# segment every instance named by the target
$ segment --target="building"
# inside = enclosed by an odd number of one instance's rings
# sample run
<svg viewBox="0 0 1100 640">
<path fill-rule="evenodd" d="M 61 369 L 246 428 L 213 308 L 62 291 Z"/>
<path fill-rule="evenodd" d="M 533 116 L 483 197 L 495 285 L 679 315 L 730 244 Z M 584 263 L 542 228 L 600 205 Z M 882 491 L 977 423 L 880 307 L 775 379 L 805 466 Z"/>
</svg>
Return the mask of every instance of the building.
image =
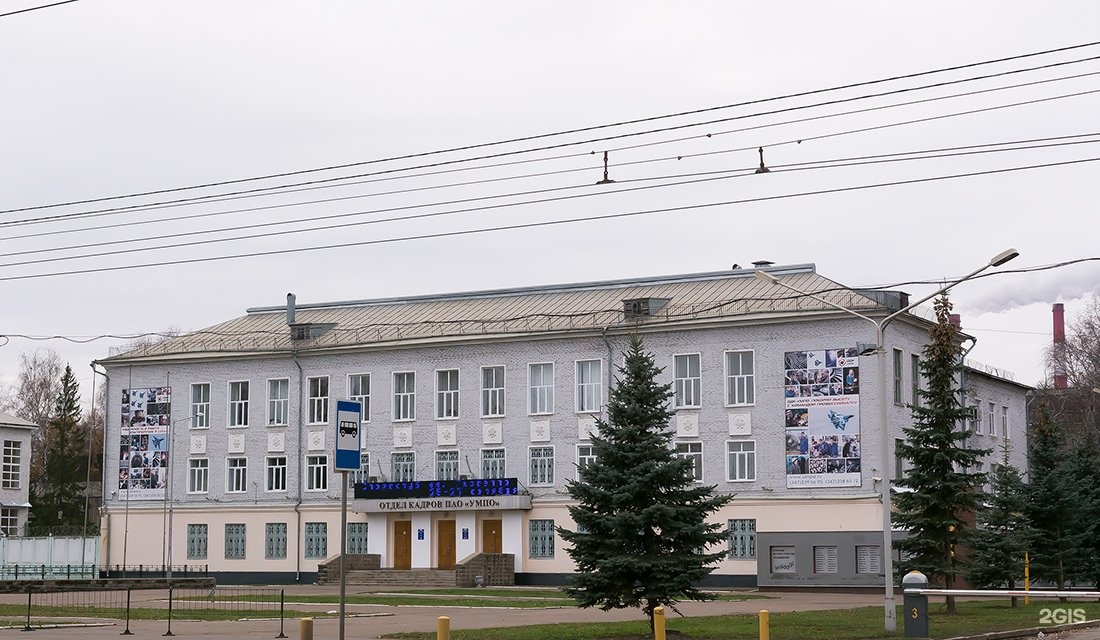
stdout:
<svg viewBox="0 0 1100 640">
<path fill-rule="evenodd" d="M 640 333 L 675 389 L 675 449 L 693 462 L 698 480 L 738 496 L 716 517 L 729 531 L 730 556 L 711 575 L 715 584 L 777 586 L 882 586 L 882 479 L 902 469 L 881 451 L 876 418 L 879 398 L 887 403 L 891 436 L 899 438 L 918 380 L 914 366 L 932 323 L 919 314 L 902 314 L 886 331 L 887 389 L 875 388 L 875 356 L 860 355 L 875 334 L 867 322 L 738 270 L 722 272 L 404 298 L 301 305 L 290 295 L 285 306 L 249 309 L 244 317 L 103 360 L 109 387 L 106 477 L 111 479 L 102 511 L 103 561 L 108 564 L 206 564 L 223 580 L 312 581 L 319 564 L 339 551 L 341 477 L 332 472 L 335 400 L 352 399 L 364 404 L 362 471 L 350 480 L 369 483 L 349 515 L 348 552 L 376 554 L 385 569 L 448 567 L 480 552 L 512 554 L 517 583 L 559 583 L 573 566 L 553 526 L 571 527 L 564 485 L 593 456 L 589 440 L 631 333 Z M 869 316 L 883 316 L 908 304 L 904 293 L 852 290 L 817 274 L 813 265 L 761 266 L 782 281 Z M 974 436 L 992 444 L 1002 434 L 1014 439 L 1024 431 L 1024 396 L 1015 385 L 981 379 L 998 393 L 976 392 L 1010 428 Z M 493 480 L 498 490 L 463 492 L 459 499 L 431 499 L 392 482 Z"/>
<path fill-rule="evenodd" d="M 31 505 L 29 501 L 30 469 L 32 438 L 38 427 L 33 423 L 0 411 L 0 441 L 2 441 L 2 467 L 0 467 L 0 534 L 7 536 L 24 536 Z"/>
</svg>

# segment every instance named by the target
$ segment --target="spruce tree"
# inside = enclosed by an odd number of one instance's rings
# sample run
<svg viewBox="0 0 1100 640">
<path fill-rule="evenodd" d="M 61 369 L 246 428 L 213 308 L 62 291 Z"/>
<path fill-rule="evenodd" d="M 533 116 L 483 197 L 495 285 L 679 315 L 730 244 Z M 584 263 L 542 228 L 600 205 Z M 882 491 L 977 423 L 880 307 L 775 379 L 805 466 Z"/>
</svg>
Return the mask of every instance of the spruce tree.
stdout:
<svg viewBox="0 0 1100 640">
<path fill-rule="evenodd" d="M 1082 434 L 1076 440 L 1075 445 L 1062 463 L 1070 485 L 1074 488 L 1074 515 L 1067 527 L 1072 539 L 1079 541 L 1077 560 L 1070 566 L 1069 577 L 1075 584 L 1100 586 L 1100 491 L 1100 453 L 1091 434 Z"/>
<path fill-rule="evenodd" d="M 698 584 L 725 555 L 725 535 L 717 523 L 707 523 L 707 517 L 729 502 L 733 495 L 716 495 L 715 488 L 693 482 L 692 461 L 678 457 L 671 447 L 673 432 L 669 429 L 671 385 L 656 382 L 662 369 L 657 368 L 651 355 L 643 351 L 642 339 L 634 336 L 607 406 L 608 421 L 597 420 L 598 433 L 591 438 L 596 460 L 579 470 L 579 479 L 567 483 L 566 491 L 576 504 L 568 508 L 578 530 L 572 531 L 559 527 L 558 532 L 567 543 L 577 570 L 567 591 L 581 607 L 618 608 L 639 607 L 653 624 L 653 608 L 683 600 L 706 600 L 712 597 L 698 589 Z"/>
<path fill-rule="evenodd" d="M 81 417 L 79 386 L 70 366 L 66 367 L 61 379 L 61 389 L 56 400 L 53 414 L 47 424 L 42 442 L 44 448 L 40 487 L 31 500 L 35 527 L 76 527 L 82 525 L 84 516 L 84 502 L 83 495 L 86 478 L 86 439 Z"/>
<path fill-rule="evenodd" d="M 950 322 L 951 305 L 945 294 L 934 303 L 937 323 L 931 329 L 929 342 L 923 350 L 920 367 L 928 388 L 919 391 L 920 405 L 911 407 L 913 424 L 904 429 L 905 440 L 898 445 L 898 453 L 911 462 L 911 467 L 897 485 L 910 490 L 896 495 L 893 522 L 910 534 L 895 545 L 908 557 L 901 564 L 902 571 L 918 570 L 925 574 L 931 584 L 950 586 L 964 568 L 964 561 L 956 552 L 956 546 L 967 543 L 973 532 L 963 516 L 979 511 L 981 490 L 986 477 L 984 473 L 969 472 L 989 450 L 969 449 L 966 444 L 967 434 L 956 427 L 969 416 L 969 410 L 962 406 L 957 382 L 962 368 L 959 330 Z M 956 613 L 954 597 L 947 597 L 948 613 Z"/>
<path fill-rule="evenodd" d="M 991 493 L 978 519 L 978 528 L 975 532 L 970 546 L 972 566 L 967 578 L 973 586 L 979 588 L 1002 588 L 1015 589 L 1024 574 L 1025 554 L 1028 548 L 1029 534 L 1026 513 L 1026 488 L 1020 471 L 1009 464 L 1010 447 L 1007 438 L 1002 445 L 1002 464 L 996 466 L 990 477 Z M 1017 598 L 1012 597 L 1012 607 L 1017 606 Z"/>
</svg>

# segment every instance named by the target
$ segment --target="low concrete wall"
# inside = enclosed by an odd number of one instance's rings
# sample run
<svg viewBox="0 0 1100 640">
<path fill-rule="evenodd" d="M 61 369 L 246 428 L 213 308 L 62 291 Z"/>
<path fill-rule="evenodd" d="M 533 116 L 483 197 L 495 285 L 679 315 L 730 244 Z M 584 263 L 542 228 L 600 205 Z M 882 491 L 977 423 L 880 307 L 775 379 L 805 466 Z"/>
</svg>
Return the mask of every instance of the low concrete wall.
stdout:
<svg viewBox="0 0 1100 640">
<path fill-rule="evenodd" d="M 146 590 L 176 588 L 212 588 L 217 585 L 215 579 L 210 577 L 200 578 L 175 578 L 171 579 L 159 578 L 140 579 L 134 578 L 104 579 L 38 580 L 0 581 L 0 593 L 42 593 L 76 591 L 117 590 Z"/>
</svg>

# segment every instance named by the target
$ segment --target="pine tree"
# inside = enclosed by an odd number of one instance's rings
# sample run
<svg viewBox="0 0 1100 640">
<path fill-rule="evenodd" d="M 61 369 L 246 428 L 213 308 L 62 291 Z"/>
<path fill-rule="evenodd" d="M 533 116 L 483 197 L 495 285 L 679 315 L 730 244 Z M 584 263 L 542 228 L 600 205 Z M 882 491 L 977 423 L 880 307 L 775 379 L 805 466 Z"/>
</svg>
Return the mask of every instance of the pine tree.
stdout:
<svg viewBox="0 0 1100 640">
<path fill-rule="evenodd" d="M 711 597 L 696 587 L 726 554 L 720 524 L 706 522 L 709 516 L 729 502 L 733 495 L 716 495 L 714 486 L 701 486 L 693 481 L 692 461 L 678 457 L 671 447 L 673 434 L 668 425 L 672 414 L 668 406 L 671 385 L 656 383 L 660 372 L 651 355 L 643 351 L 642 339 L 634 336 L 607 406 L 608 421 L 598 420 L 598 434 L 591 437 L 596 460 L 579 470 L 579 479 L 568 483 L 566 489 L 577 504 L 568 508 L 577 526 L 577 532 L 558 527 L 559 535 L 572 546 L 568 551 L 578 568 L 567 591 L 581 607 L 617 608 L 638 607 L 648 616 L 652 627 L 655 606 L 673 606 L 679 600 L 705 600 Z"/>
<path fill-rule="evenodd" d="M 1077 558 L 1070 568 L 1069 576 L 1074 583 L 1100 586 L 1100 515 L 1100 455 L 1092 435 L 1083 435 L 1075 440 L 1074 446 L 1062 463 L 1068 482 L 1075 489 L 1073 509 L 1074 517 L 1069 521 L 1067 529 L 1072 539 L 1080 541 Z"/>
<path fill-rule="evenodd" d="M 1083 540 L 1072 524 L 1080 516 L 1078 491 L 1067 465 L 1063 465 L 1064 443 L 1059 426 L 1052 419 L 1046 404 L 1039 406 L 1039 415 L 1029 432 L 1029 476 L 1027 514 L 1032 534 L 1030 545 L 1030 566 L 1033 579 L 1050 581 L 1060 589 L 1065 588 L 1080 557 Z"/>
<path fill-rule="evenodd" d="M 964 519 L 965 514 L 978 512 L 980 505 L 980 490 L 986 478 L 985 474 L 968 472 L 989 450 L 969 449 L 966 444 L 967 434 L 956 426 L 970 414 L 961 404 L 957 382 L 962 368 L 959 330 L 950 323 L 951 304 L 945 295 L 935 301 L 936 324 L 931 328 L 929 344 L 923 350 L 920 367 L 928 388 L 919 391 L 920 405 L 912 407 L 913 424 L 904 429 L 906 439 L 898 445 L 898 453 L 911 462 L 911 468 L 897 485 L 909 489 L 895 498 L 894 523 L 910 533 L 895 546 L 908 556 L 901 564 L 903 572 L 918 570 L 926 575 L 930 583 L 949 587 L 965 567 L 963 560 L 956 552 L 956 545 L 967 543 L 973 532 Z M 954 597 L 947 597 L 948 613 L 956 613 Z"/>
<path fill-rule="evenodd" d="M 1025 554 L 1028 549 L 1029 534 L 1026 513 L 1026 488 L 1020 471 L 1009 464 L 1010 447 L 1007 438 L 1002 445 L 1002 464 L 995 467 L 990 479 L 991 491 L 986 509 L 981 510 L 977 528 L 970 546 L 972 566 L 968 576 L 969 583 L 978 588 L 1000 588 L 1004 585 L 1013 590 L 1024 574 Z M 1017 598 L 1012 597 L 1012 607 L 1017 606 Z"/>
<path fill-rule="evenodd" d="M 42 482 L 31 500 L 35 527 L 75 527 L 83 524 L 83 496 L 86 472 L 87 443 L 81 419 L 80 399 L 77 380 L 70 367 L 66 367 L 61 379 L 61 390 L 57 397 L 53 413 L 46 427 L 43 442 Z"/>
</svg>

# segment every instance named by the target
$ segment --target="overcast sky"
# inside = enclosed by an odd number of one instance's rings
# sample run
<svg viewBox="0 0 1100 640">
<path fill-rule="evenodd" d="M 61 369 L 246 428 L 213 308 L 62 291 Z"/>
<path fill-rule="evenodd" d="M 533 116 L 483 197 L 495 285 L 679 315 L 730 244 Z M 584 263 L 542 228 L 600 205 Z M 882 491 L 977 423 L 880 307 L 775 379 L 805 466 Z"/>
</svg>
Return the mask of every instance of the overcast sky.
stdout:
<svg viewBox="0 0 1100 640">
<path fill-rule="evenodd" d="M 1005 268 L 1023 268 L 1097 256 L 1096 162 L 861 190 L 709 207 L 695 206 L 1100 157 L 1099 136 L 1075 138 L 1079 144 L 924 160 L 792 171 L 791 164 L 1096 133 L 1100 92 L 1099 76 L 1100 60 L 763 116 L 744 116 L 1100 55 L 1097 45 L 1005 63 L 566 136 L 144 198 L 0 213 L 0 334 L 87 337 L 201 328 L 242 314 L 247 307 L 283 304 L 290 291 L 303 303 L 718 270 L 766 258 L 779 264 L 814 263 L 820 273 L 851 287 L 963 276 L 1009 246 L 1022 254 Z M 381 159 L 740 103 L 1091 42 L 1100 23 L 1100 5 L 1092 2 L 761 3 L 707 2 L 344 2 L 84 0 L 0 19 L 0 210 L 17 209 Z M 953 297 L 966 329 L 979 338 L 973 358 L 1012 371 L 1026 384 L 1043 378 L 1042 349 L 1050 340 L 1052 302 L 1065 302 L 1070 319 L 1099 288 L 1100 263 L 1089 262 L 1050 271 L 997 276 L 960 285 Z M 679 210 L 635 217 L 261 257 L 35 278 L 42 274 L 394 238 L 664 208 Z M 364 173 L 371 182 L 264 197 L 14 224 L 18 221 Z M 90 384 L 90 362 L 126 340 L 102 339 L 80 344 L 13 337 L 0 348 L 0 382 L 12 382 L 20 353 L 49 345 Z M 726 122 L 413 171 L 379 172 L 740 116 Z M 516 205 L 419 219 L 171 248 L 175 244 L 504 204 Z M 756 146 L 765 146 L 768 175 L 743 175 L 758 164 Z M 927 99 L 1045 80 L 1042 84 L 936 100 Z M 597 186 L 607 148 L 615 184 Z M 0 0 L 0 14 L 47 2 Z M 226 211 L 335 198 L 343 200 L 232 213 Z M 562 196 L 573 199 L 521 205 L 521 201 Z M 693 185 L 668 183 L 736 175 Z M 460 206 L 443 202 L 495 196 Z M 906 285 L 914 296 L 931 289 Z"/>
</svg>

